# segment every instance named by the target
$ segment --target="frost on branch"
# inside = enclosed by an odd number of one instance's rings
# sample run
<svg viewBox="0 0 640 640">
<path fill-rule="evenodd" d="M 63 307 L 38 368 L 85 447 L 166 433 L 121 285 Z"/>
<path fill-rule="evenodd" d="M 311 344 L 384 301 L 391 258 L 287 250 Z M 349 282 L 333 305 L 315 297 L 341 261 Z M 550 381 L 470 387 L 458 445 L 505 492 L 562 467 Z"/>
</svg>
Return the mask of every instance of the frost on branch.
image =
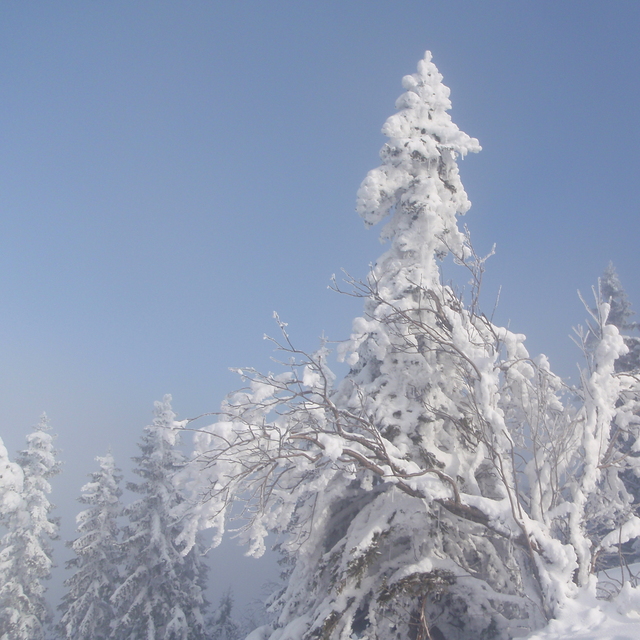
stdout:
<svg viewBox="0 0 640 640">
<path fill-rule="evenodd" d="M 244 388 L 226 398 L 216 423 L 197 432 L 194 464 L 185 481 L 200 500 L 181 536 L 188 547 L 198 529 L 213 528 L 215 544 L 230 527 L 252 556 L 263 554 L 268 534 L 274 536 L 288 566 L 286 585 L 271 601 L 276 622 L 256 634 L 271 640 L 302 640 L 343 638 L 485 640 L 521 637 L 538 628 L 588 581 L 598 553 L 609 553 L 617 530 L 618 542 L 637 533 L 624 499 L 607 504 L 607 487 L 616 485 L 620 467 L 611 449 L 611 425 L 635 422 L 637 392 L 631 381 L 623 383 L 614 368 L 625 347 L 613 329 L 604 327 L 593 371 L 583 377 L 582 389 L 571 390 L 553 373 L 545 356 L 530 358 L 522 336 L 494 324 L 479 310 L 478 293 L 485 262 L 473 250 L 468 233 L 456 221 L 470 206 L 458 175 L 456 158 L 480 149 L 477 141 L 460 132 L 447 115 L 449 93 L 428 53 L 415 74 L 404 79 L 405 92 L 383 130 L 390 139 L 381 151 L 382 165 L 368 174 L 358 194 L 358 210 L 368 226 L 390 217 L 381 236 L 390 243 L 364 282 L 350 280 L 344 293 L 364 299 L 363 316 L 354 320 L 351 337 L 338 353 L 352 368 L 338 384 L 327 363 L 327 344 L 311 355 L 296 349 L 280 321 L 281 337 L 276 342 L 285 371 L 275 374 L 242 369 Z M 471 280 L 471 297 L 467 303 L 452 286 L 443 284 L 438 262 L 449 253 Z M 589 505 L 598 505 L 606 523 L 595 532 L 589 528 Z"/>
</svg>

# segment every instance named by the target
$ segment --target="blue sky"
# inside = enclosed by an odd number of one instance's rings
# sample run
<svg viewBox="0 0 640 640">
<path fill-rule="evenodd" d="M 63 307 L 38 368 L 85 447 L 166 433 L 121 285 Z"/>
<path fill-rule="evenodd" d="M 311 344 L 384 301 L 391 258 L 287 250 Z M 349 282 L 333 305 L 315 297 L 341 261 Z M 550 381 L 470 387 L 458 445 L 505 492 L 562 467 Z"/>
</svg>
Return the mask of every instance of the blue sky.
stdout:
<svg viewBox="0 0 640 640">
<path fill-rule="evenodd" d="M 51 416 L 65 468 L 52 496 L 63 519 L 63 537 L 72 538 L 76 497 L 97 456 L 110 448 L 125 469 L 155 400 L 170 392 L 180 419 L 217 409 L 223 396 L 239 384 L 229 366 L 275 367 L 262 334 L 275 332 L 271 313 L 277 309 L 299 347 L 312 350 L 322 332 L 336 340 L 347 337 L 359 303 L 326 290 L 331 275 L 342 268 L 360 277 L 381 252 L 376 229 L 366 231 L 354 212 L 355 193 L 366 172 L 377 165 L 382 123 L 393 111 L 402 81 L 428 48 L 452 92 L 454 122 L 483 145 L 483 152 L 461 162 L 461 176 L 473 205 L 466 218 L 479 253 L 498 248 L 486 268 L 484 306 L 490 313 L 499 286 L 503 286 L 495 320 L 527 335 L 530 353 L 545 352 L 560 373 L 574 376 L 579 353 L 567 336 L 585 317 L 575 291 L 587 292 L 612 259 L 632 301 L 640 312 L 639 196 L 640 4 L 636 0 L 373 1 L 77 2 L 4 2 L 0 8 L 0 353 L 0 434 L 13 454 L 43 410 Z"/>
</svg>

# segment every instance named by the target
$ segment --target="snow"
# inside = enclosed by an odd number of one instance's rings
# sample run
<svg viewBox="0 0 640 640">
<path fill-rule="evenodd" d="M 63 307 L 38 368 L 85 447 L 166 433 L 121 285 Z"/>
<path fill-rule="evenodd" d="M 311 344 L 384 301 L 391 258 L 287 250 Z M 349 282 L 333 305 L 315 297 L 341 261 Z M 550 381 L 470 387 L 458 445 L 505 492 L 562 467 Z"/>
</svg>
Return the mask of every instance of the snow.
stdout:
<svg viewBox="0 0 640 640">
<path fill-rule="evenodd" d="M 618 529 L 612 531 L 603 538 L 601 545 L 606 551 L 615 545 L 622 544 L 640 536 L 640 518 L 633 516 Z"/>
<path fill-rule="evenodd" d="M 595 578 L 588 587 L 582 590 L 576 598 L 568 600 L 560 610 L 556 619 L 552 620 L 546 628 L 530 635 L 526 640 L 638 640 L 640 636 L 640 587 L 635 587 L 625 584 L 617 597 L 611 601 L 595 599 Z"/>
</svg>

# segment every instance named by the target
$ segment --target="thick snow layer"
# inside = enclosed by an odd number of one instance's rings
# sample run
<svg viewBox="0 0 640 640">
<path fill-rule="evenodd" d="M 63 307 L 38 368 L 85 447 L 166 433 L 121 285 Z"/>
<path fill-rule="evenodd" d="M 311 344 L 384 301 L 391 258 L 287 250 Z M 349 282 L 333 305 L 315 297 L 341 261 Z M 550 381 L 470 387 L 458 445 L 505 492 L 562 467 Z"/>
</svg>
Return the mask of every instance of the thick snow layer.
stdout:
<svg viewBox="0 0 640 640">
<path fill-rule="evenodd" d="M 640 587 L 633 588 L 627 583 L 616 598 L 611 601 L 596 599 L 594 585 L 586 589 L 576 598 L 567 601 L 560 612 L 559 616 L 544 629 L 528 636 L 527 640 L 638 640 L 640 636 Z"/>
</svg>

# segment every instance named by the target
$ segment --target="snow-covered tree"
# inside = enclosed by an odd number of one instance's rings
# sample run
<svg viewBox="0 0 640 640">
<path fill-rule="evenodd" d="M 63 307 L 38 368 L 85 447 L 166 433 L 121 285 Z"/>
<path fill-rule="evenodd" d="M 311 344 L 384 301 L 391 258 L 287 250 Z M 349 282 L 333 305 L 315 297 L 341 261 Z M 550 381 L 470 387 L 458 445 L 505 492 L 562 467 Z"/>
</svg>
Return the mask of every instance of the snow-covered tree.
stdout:
<svg viewBox="0 0 640 640">
<path fill-rule="evenodd" d="M 27 448 L 18 454 L 17 461 L 22 470 L 24 478 L 21 500 L 9 514 L 6 522 L 7 532 L 2 539 L 0 555 L 0 639 L 5 640 L 42 640 L 45 636 L 45 629 L 53 616 L 45 598 L 45 587 L 43 582 L 49 577 L 53 564 L 51 547 L 49 541 L 57 537 L 58 525 L 49 515 L 53 507 L 48 498 L 51 488 L 48 480 L 60 470 L 47 418 L 43 415 L 33 432 L 27 436 Z"/>
<path fill-rule="evenodd" d="M 140 445 L 141 455 L 133 459 L 137 464 L 134 471 L 142 480 L 138 483 L 130 483 L 126 486 L 141 497 L 123 510 L 128 523 L 123 527 L 122 548 L 124 555 L 124 577 L 112 597 L 115 613 L 113 639 L 120 640 L 198 640 L 205 638 L 203 615 L 206 604 L 203 594 L 205 579 L 205 566 L 198 544 L 187 551 L 176 540 L 182 529 L 178 513 L 185 499 L 173 481 L 174 474 L 185 465 L 185 455 L 178 449 L 180 430 L 170 404 L 171 397 L 166 395 L 162 402 L 156 402 L 154 422 L 146 427 Z"/>
<path fill-rule="evenodd" d="M 240 627 L 234 618 L 233 613 L 234 598 L 231 589 L 228 589 L 220 599 L 218 607 L 211 617 L 207 627 L 207 634 L 208 640 L 240 640 Z"/>
<path fill-rule="evenodd" d="M 609 415 L 610 423 L 598 442 L 601 453 L 598 462 L 597 490 L 592 492 L 586 506 L 586 527 L 592 544 L 593 564 L 599 568 L 623 565 L 640 560 L 640 545 L 637 537 L 640 533 L 640 521 L 637 517 L 640 504 L 640 338 L 628 334 L 638 329 L 637 323 L 629 321 L 633 314 L 630 303 L 611 262 L 594 289 L 596 305 L 592 308 L 585 304 L 590 316 L 586 330 L 579 328 L 576 332 L 579 339 L 575 341 L 582 347 L 587 365 L 583 373 L 582 396 L 585 409 L 604 418 Z"/>
<path fill-rule="evenodd" d="M 0 439 L 0 524 L 7 526 L 13 513 L 21 507 L 23 483 L 23 473 L 21 467 L 17 464 L 10 461 L 8 453 L 1 438 Z"/>
<path fill-rule="evenodd" d="M 498 400 L 505 369 L 530 378 L 533 374 L 521 337 L 493 325 L 476 311 L 475 295 L 468 309 L 453 288 L 442 284 L 438 261 L 450 253 L 479 282 L 484 261 L 478 258 L 455 220 L 471 206 L 458 176 L 457 158 L 480 149 L 478 142 L 460 131 L 449 118 L 449 92 L 428 53 L 415 74 L 404 78 L 405 93 L 397 101 L 398 112 L 382 128 L 389 139 L 381 151 L 382 166 L 370 172 L 359 190 L 357 209 L 368 226 L 391 216 L 381 236 L 392 244 L 363 283 L 353 282 L 353 294 L 365 298 L 364 316 L 355 320 L 352 336 L 341 351 L 353 370 L 336 388 L 326 362 L 326 347 L 308 357 L 292 348 L 285 331 L 283 348 L 292 358 L 289 371 L 277 376 L 243 370 L 250 388 L 231 397 L 223 408 L 223 419 L 198 438 L 199 459 L 209 464 L 207 500 L 201 518 L 220 535 L 225 527 L 225 510 L 234 497 L 245 497 L 247 524 L 240 534 L 252 554 L 261 554 L 268 530 L 281 534 L 283 550 L 295 563 L 279 602 L 280 615 L 272 630 L 272 639 L 323 637 L 429 638 L 443 633 L 447 638 L 505 637 L 540 625 L 545 615 L 533 550 L 517 497 L 512 440 Z"/>
<path fill-rule="evenodd" d="M 381 237 L 391 243 L 363 283 L 352 279 L 347 293 L 364 298 L 364 315 L 354 321 L 351 338 L 339 349 L 352 371 L 337 385 L 327 363 L 327 344 L 310 356 L 294 347 L 279 319 L 286 370 L 279 374 L 240 370 L 248 385 L 223 403 L 218 422 L 196 434 L 196 454 L 189 485 L 202 499 L 179 538 L 190 544 L 199 528 L 213 528 L 215 545 L 241 504 L 241 524 L 235 533 L 254 556 L 264 553 L 266 535 L 275 533 L 290 568 L 283 591 L 273 600 L 274 622 L 251 635 L 251 639 L 294 640 L 365 638 L 380 640 L 497 639 L 520 637 L 543 625 L 580 588 L 588 588 L 598 552 L 637 534 L 636 519 L 619 515 L 619 501 L 606 504 L 610 483 L 605 482 L 610 424 L 631 420 L 631 406 L 640 396 L 631 383 L 623 385 L 614 364 L 627 350 L 614 325 L 604 326 L 592 369 L 584 374 L 581 389 L 571 390 L 552 372 L 546 357 L 530 358 L 522 336 L 492 323 L 480 312 L 478 292 L 484 265 L 456 220 L 470 205 L 458 175 L 457 158 L 480 149 L 478 142 L 457 129 L 449 117 L 449 92 L 428 53 L 415 74 L 403 79 L 405 91 L 383 129 L 388 141 L 381 150 L 382 165 L 368 174 L 358 193 L 357 210 L 368 226 L 388 218 Z M 439 262 L 449 255 L 472 280 L 466 301 L 452 286 L 443 284 Z M 598 503 L 609 526 L 595 532 L 589 525 L 589 508 Z M 610 480 L 620 487 L 617 469 Z"/>
<path fill-rule="evenodd" d="M 113 609 L 110 599 L 118 586 L 122 551 L 119 545 L 119 530 L 118 519 L 122 510 L 120 498 L 122 492 L 119 485 L 122 478 L 110 452 L 105 456 L 96 458 L 100 469 L 91 475 L 91 481 L 83 486 L 79 501 L 89 507 L 76 516 L 79 537 L 69 544 L 76 556 L 67 562 L 67 567 L 75 572 L 65 583 L 67 591 L 60 606 L 62 616 L 58 627 L 61 637 L 67 640 L 106 640 L 110 637 Z"/>
<path fill-rule="evenodd" d="M 630 320 L 635 314 L 631 308 L 631 304 L 612 263 L 609 263 L 599 281 L 599 293 L 601 300 L 609 304 L 609 311 L 606 323 L 616 326 L 623 338 L 629 352 L 621 356 L 616 361 L 616 371 L 628 372 L 640 369 L 640 337 L 631 334 L 639 329 L 638 323 Z"/>
</svg>

